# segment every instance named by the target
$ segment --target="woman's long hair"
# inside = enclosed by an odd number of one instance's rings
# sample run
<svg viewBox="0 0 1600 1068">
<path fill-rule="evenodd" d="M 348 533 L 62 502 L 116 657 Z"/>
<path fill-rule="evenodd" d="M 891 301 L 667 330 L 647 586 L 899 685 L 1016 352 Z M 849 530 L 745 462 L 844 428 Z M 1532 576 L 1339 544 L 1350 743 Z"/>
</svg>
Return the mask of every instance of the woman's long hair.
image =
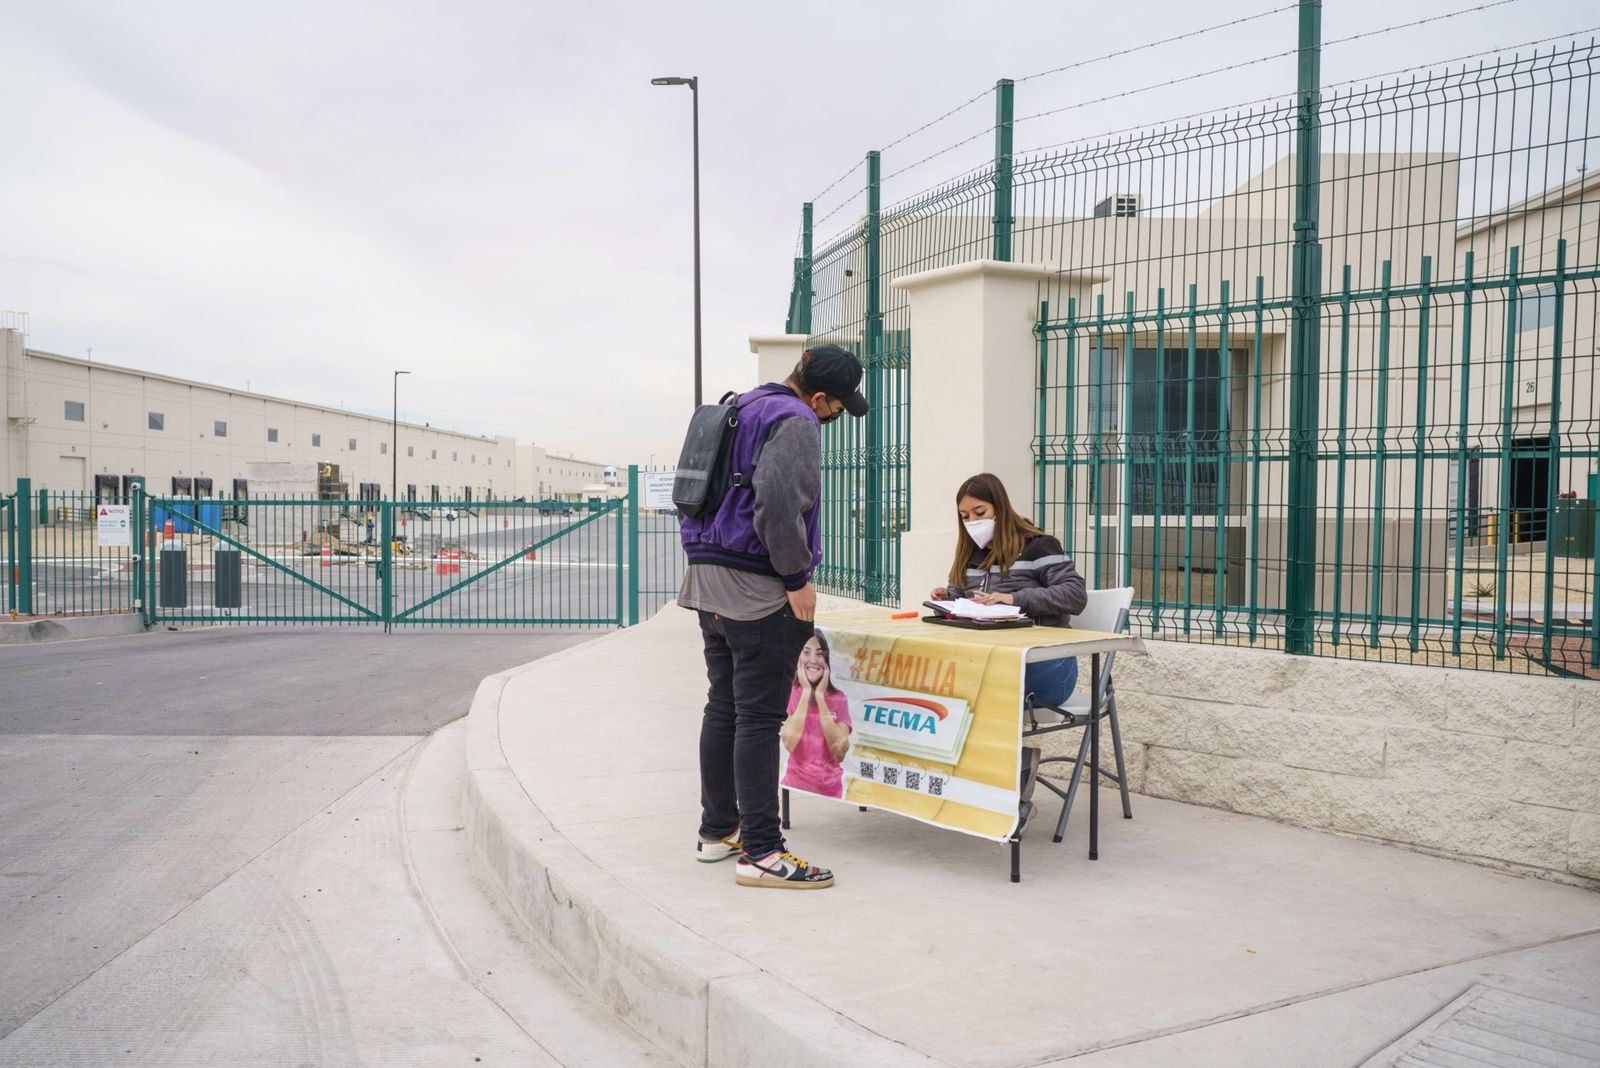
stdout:
<svg viewBox="0 0 1600 1068">
<path fill-rule="evenodd" d="M 995 512 L 995 532 L 980 566 L 986 569 L 998 565 L 1004 577 L 1019 557 L 1028 538 L 1044 534 L 1041 529 L 1015 511 L 1002 481 L 995 474 L 981 473 L 963 481 L 955 496 L 956 502 L 971 497 L 991 505 Z M 979 548 L 967 532 L 963 523 L 958 531 L 956 551 L 949 578 L 951 585 L 966 586 L 966 569 L 972 556 Z"/>
<path fill-rule="evenodd" d="M 827 693 L 832 694 L 841 692 L 834 684 L 829 643 L 822 633 L 818 632 L 812 635 L 818 644 L 821 657 L 827 667 Z M 796 671 L 792 686 L 797 688 L 801 686 L 801 676 L 802 670 L 797 659 Z"/>
</svg>

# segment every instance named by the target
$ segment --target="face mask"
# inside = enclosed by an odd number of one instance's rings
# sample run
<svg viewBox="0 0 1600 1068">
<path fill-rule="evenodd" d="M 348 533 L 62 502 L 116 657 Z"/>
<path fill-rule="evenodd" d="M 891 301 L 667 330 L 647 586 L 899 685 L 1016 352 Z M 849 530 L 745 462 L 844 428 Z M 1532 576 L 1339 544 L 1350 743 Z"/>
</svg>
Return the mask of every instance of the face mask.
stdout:
<svg viewBox="0 0 1600 1068">
<path fill-rule="evenodd" d="M 963 522 L 964 527 L 969 536 L 980 549 L 986 548 L 992 540 L 995 530 L 995 521 L 991 519 L 981 519 Z"/>
<path fill-rule="evenodd" d="M 813 407 L 813 413 L 817 415 L 819 422 L 823 425 L 829 424 L 837 420 L 843 413 L 842 409 L 838 412 L 829 410 L 829 407 L 825 401 L 823 411 L 819 413 Z"/>
</svg>

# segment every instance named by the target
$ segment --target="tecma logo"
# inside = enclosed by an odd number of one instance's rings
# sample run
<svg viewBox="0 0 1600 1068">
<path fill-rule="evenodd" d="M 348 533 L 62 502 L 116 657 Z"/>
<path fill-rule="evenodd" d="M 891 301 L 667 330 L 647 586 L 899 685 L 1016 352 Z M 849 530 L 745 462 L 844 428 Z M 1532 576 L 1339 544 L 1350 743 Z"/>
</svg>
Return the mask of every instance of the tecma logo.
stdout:
<svg viewBox="0 0 1600 1068">
<path fill-rule="evenodd" d="M 937 701 L 921 698 L 897 696 L 870 700 L 863 705 L 862 717 L 867 722 L 905 731 L 925 733 L 931 736 L 937 735 L 940 722 L 947 718 L 948 711 L 945 705 Z"/>
</svg>

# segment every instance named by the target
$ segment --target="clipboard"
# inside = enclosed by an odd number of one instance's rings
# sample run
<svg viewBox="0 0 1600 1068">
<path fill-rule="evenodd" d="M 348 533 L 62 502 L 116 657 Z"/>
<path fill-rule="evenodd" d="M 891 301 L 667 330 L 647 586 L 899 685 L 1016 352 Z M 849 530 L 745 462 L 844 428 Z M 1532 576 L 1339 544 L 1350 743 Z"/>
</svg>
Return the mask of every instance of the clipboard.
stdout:
<svg viewBox="0 0 1600 1068">
<path fill-rule="evenodd" d="M 924 601 L 923 605 L 933 611 L 931 615 L 922 616 L 922 622 L 959 628 L 983 631 L 1026 628 L 1034 626 L 1034 622 L 1026 617 L 1002 620 L 984 620 L 963 618 L 948 614 L 931 602 Z"/>
</svg>

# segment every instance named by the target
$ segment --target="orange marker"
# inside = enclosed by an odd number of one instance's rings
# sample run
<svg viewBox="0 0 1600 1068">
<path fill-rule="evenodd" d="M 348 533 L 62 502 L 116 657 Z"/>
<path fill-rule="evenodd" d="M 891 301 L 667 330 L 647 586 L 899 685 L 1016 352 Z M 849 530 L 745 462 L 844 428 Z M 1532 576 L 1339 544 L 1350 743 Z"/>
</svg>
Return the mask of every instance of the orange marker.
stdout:
<svg viewBox="0 0 1600 1068">
<path fill-rule="evenodd" d="M 891 620 L 913 619 L 918 616 L 918 611 L 906 611 L 891 614 Z"/>
</svg>

